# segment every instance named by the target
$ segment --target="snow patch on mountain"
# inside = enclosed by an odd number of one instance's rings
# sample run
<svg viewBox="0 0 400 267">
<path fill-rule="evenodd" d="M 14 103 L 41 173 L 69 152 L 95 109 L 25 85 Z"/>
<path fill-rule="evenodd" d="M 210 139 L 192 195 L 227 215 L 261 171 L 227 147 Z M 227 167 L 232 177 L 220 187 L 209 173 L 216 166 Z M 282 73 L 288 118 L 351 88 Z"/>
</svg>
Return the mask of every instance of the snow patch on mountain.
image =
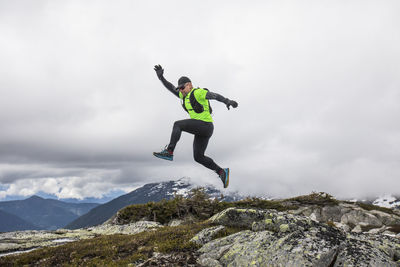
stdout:
<svg viewBox="0 0 400 267">
<path fill-rule="evenodd" d="M 164 194 L 172 197 L 176 195 L 180 195 L 184 197 L 188 197 L 192 189 L 199 187 L 200 186 L 196 184 L 188 177 L 184 177 L 176 180 L 167 181 L 153 184 L 146 196 L 152 196 L 158 194 Z M 226 191 L 222 191 L 218 189 L 212 184 L 207 184 L 202 186 L 207 194 L 212 198 L 220 198 L 223 194 L 223 199 L 227 201 L 236 201 L 244 198 L 236 192 Z"/>
<path fill-rule="evenodd" d="M 395 197 L 396 196 L 389 195 L 385 195 L 381 197 L 380 197 L 373 202 L 373 205 L 375 205 L 387 208 L 393 208 L 400 207 L 400 199 Z"/>
</svg>

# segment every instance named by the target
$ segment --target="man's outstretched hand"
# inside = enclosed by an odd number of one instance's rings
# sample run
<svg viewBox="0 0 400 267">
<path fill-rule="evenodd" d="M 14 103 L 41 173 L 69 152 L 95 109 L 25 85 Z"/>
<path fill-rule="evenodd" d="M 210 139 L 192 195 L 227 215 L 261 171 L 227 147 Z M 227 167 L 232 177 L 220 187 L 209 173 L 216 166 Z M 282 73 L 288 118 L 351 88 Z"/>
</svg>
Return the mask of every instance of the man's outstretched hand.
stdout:
<svg viewBox="0 0 400 267">
<path fill-rule="evenodd" d="M 226 105 L 228 109 L 229 110 L 230 110 L 230 106 L 234 107 L 232 108 L 237 108 L 238 107 L 238 103 L 235 101 L 231 100 L 230 99 Z"/>
<path fill-rule="evenodd" d="M 164 70 L 161 65 L 155 65 L 154 70 L 155 70 L 157 75 L 160 80 L 162 76 L 163 77 Z"/>
</svg>

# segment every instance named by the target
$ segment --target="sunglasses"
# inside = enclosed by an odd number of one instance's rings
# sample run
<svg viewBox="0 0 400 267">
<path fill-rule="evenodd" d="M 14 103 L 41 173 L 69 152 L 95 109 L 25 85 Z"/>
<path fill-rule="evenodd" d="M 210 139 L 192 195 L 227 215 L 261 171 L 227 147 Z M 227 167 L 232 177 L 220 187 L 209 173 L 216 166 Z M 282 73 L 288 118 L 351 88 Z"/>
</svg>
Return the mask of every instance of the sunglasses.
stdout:
<svg viewBox="0 0 400 267">
<path fill-rule="evenodd" d="M 183 90 L 186 86 L 187 85 L 183 85 L 179 87 L 178 86 L 178 90 Z"/>
</svg>

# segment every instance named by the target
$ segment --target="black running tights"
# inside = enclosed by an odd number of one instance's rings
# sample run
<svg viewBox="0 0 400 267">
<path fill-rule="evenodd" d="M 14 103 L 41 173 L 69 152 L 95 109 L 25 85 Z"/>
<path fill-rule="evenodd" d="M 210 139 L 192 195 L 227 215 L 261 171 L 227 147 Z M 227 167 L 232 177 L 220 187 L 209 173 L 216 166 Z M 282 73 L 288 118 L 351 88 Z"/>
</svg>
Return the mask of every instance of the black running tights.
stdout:
<svg viewBox="0 0 400 267">
<path fill-rule="evenodd" d="M 182 131 L 190 133 L 194 135 L 193 150 L 194 160 L 199 163 L 212 170 L 219 172 L 221 169 L 212 159 L 204 155 L 206 149 L 208 144 L 209 140 L 213 133 L 214 127 L 212 122 L 205 122 L 200 120 L 190 119 L 186 119 L 184 120 L 176 121 L 173 126 L 170 142 L 168 146 L 168 150 L 174 151 L 175 147 L 177 143 L 180 139 Z"/>
</svg>

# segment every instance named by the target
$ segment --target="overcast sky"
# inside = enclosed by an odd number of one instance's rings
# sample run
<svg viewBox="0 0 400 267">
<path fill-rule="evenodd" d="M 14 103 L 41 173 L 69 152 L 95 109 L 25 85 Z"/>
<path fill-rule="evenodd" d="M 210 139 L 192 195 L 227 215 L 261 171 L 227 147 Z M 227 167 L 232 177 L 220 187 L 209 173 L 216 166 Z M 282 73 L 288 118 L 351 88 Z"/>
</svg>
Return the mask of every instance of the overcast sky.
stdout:
<svg viewBox="0 0 400 267">
<path fill-rule="evenodd" d="M 324 191 L 338 197 L 359 197 L 389 193 L 400 195 L 400 1 L 231 1 L 28 1 L 0 0 L 0 200 L 8 195 L 31 195 L 41 191 L 63 198 L 99 197 L 114 190 L 129 191 L 145 183 L 189 177 L 200 184 L 211 183 L 223 188 L 216 174 L 195 162 L 192 156 L 193 136 L 184 133 L 175 151 L 174 162 L 168 162 L 153 157 L 152 152 L 161 150 L 168 143 L 173 122 L 188 117 L 181 107 L 178 99 L 165 89 L 157 78 L 153 69 L 154 64 L 161 64 L 165 70 L 165 77 L 175 84 L 181 75 L 189 76 L 195 86 L 204 87 L 240 103 L 238 108 L 228 111 L 223 103 L 213 102 L 215 130 L 206 152 L 221 166 L 231 168 L 230 190 L 246 194 L 258 194 L 281 197 Z"/>
</svg>

